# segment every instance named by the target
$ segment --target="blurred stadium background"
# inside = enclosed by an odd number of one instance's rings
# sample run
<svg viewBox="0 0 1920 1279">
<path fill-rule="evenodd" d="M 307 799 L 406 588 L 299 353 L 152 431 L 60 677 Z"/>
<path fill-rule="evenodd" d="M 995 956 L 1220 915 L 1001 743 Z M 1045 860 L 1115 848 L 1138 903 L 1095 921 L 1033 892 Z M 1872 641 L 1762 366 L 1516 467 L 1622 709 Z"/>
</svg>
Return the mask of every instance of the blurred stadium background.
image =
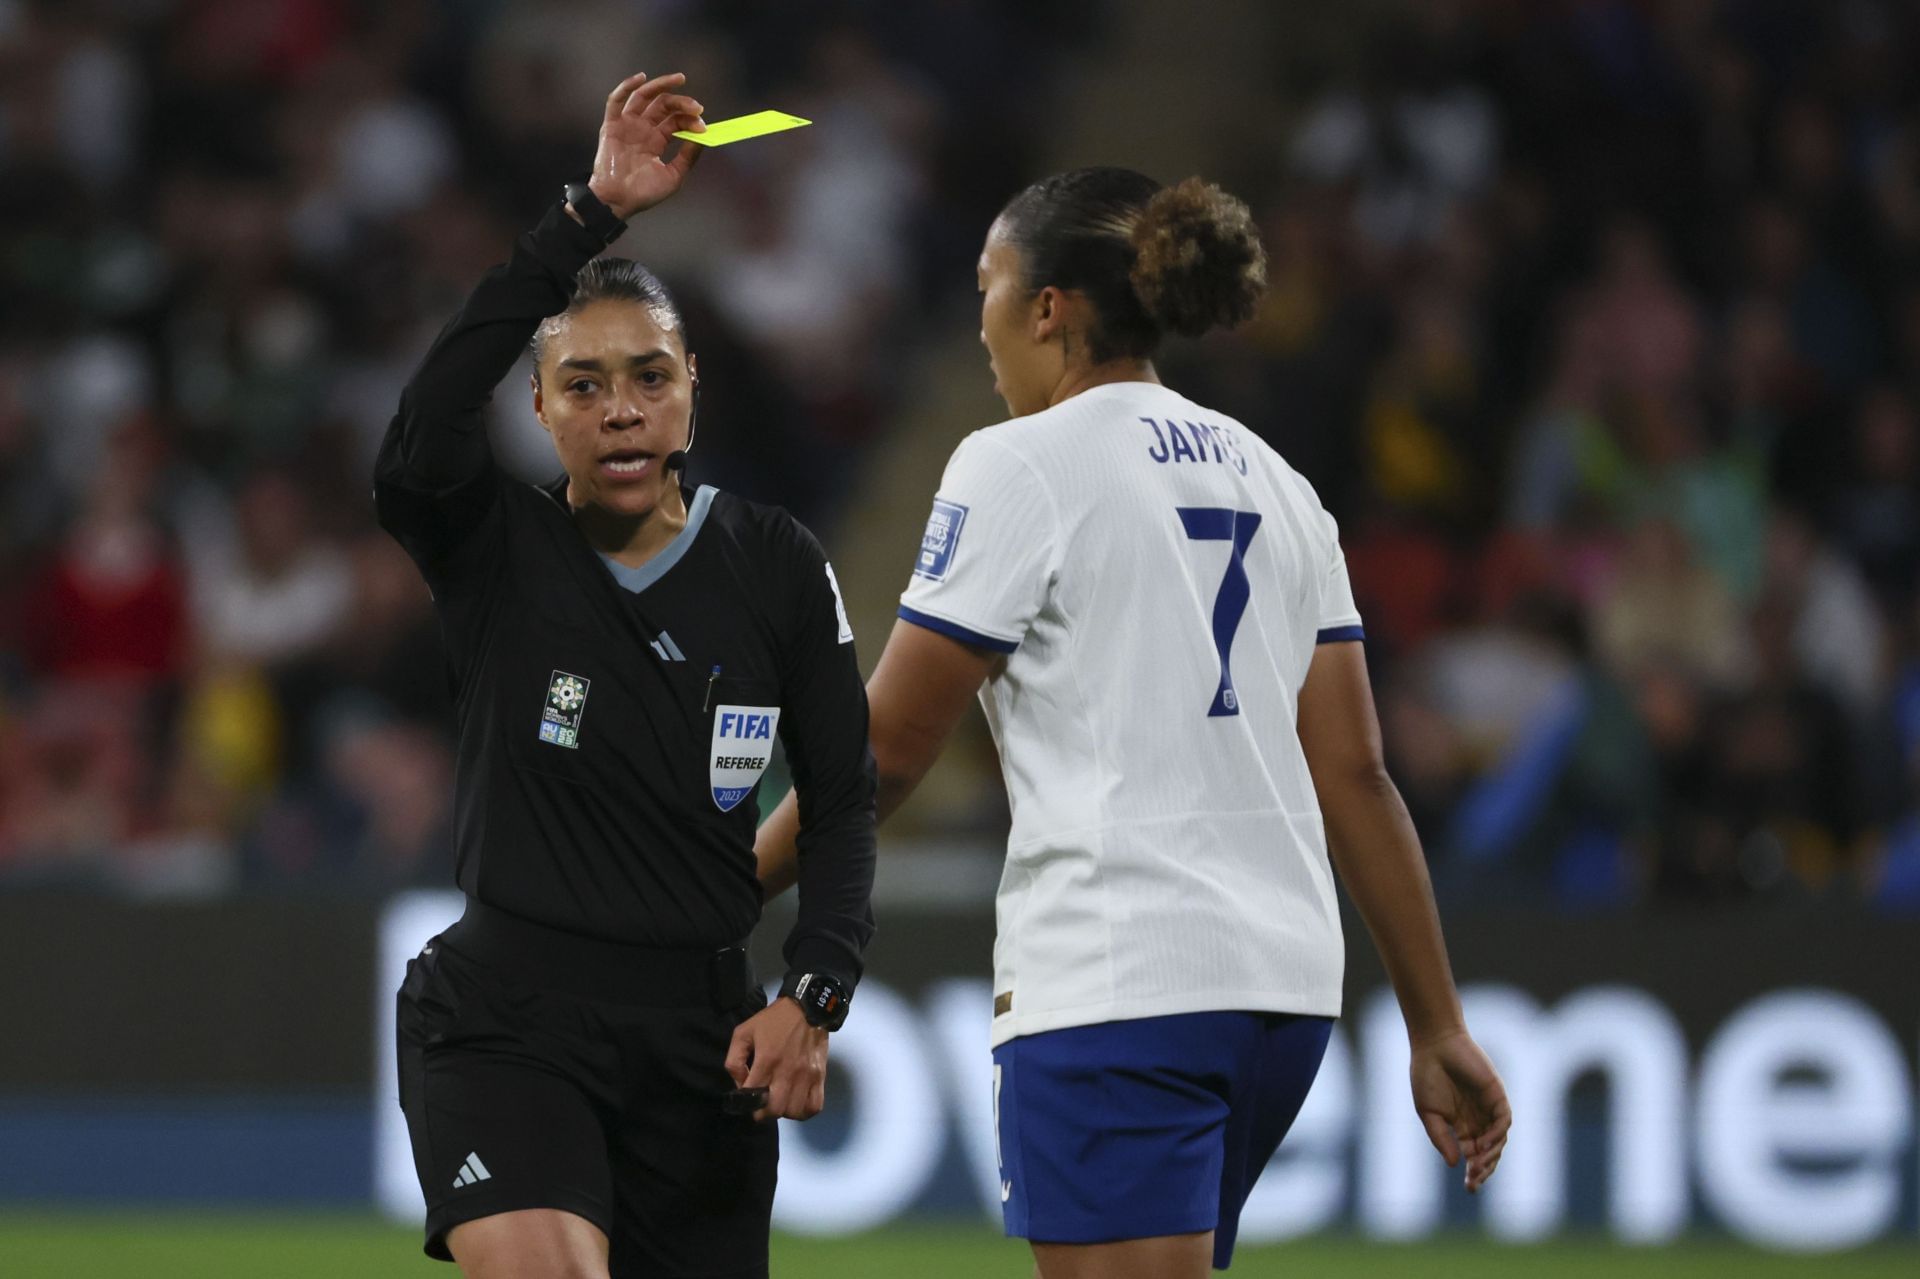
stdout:
<svg viewBox="0 0 1920 1279">
<path fill-rule="evenodd" d="M 405 375 L 476 277 L 588 161 L 601 97 L 627 71 L 684 69 L 714 118 L 774 105 L 816 127 L 721 153 L 623 242 L 681 292 L 708 389 L 694 477 L 793 508 L 834 554 L 867 663 L 877 657 L 945 456 L 963 434 L 1000 416 L 979 345 L 971 266 L 988 220 L 1013 189 L 1048 171 L 1098 161 L 1219 180 L 1255 205 L 1273 259 L 1270 297 L 1244 332 L 1167 353 L 1168 380 L 1262 432 L 1314 481 L 1342 524 L 1394 770 L 1423 831 L 1474 1023 L 1513 1085 L 1519 1120 L 1501 1177 L 1471 1204 L 1433 1162 L 1404 1098 L 1404 1046 L 1357 924 L 1346 1022 L 1296 1135 L 1260 1185 L 1236 1274 L 1911 1274 L 1920 1256 L 1915 1054 L 1920 1033 L 1920 9 L 1904 0 L 1208 0 L 845 0 L 813 6 L 734 0 L 0 0 L 0 1276 L 422 1273 L 385 1041 L 395 966 L 450 912 L 448 710 L 425 588 L 370 517 L 369 462 Z M 1005 797 L 979 723 L 885 836 L 873 973 L 837 1054 L 831 1113 L 787 1134 L 776 1274 L 1025 1274 L 1024 1250 L 994 1238 L 984 982 Z M 514 380 L 497 399 L 501 454 L 531 478 L 552 462 Z"/>
</svg>

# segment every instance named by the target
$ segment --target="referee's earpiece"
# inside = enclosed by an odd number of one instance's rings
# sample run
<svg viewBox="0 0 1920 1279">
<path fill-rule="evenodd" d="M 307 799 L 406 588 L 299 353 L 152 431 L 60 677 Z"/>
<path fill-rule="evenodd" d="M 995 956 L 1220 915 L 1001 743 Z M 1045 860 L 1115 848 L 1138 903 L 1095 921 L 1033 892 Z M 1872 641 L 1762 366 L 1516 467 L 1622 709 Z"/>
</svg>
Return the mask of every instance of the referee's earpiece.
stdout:
<svg viewBox="0 0 1920 1279">
<path fill-rule="evenodd" d="M 668 469 L 684 472 L 688 455 L 693 447 L 697 424 L 699 393 L 699 379 L 696 375 L 692 379 L 692 406 L 690 411 L 688 439 L 685 447 L 669 453 L 663 464 Z"/>
</svg>

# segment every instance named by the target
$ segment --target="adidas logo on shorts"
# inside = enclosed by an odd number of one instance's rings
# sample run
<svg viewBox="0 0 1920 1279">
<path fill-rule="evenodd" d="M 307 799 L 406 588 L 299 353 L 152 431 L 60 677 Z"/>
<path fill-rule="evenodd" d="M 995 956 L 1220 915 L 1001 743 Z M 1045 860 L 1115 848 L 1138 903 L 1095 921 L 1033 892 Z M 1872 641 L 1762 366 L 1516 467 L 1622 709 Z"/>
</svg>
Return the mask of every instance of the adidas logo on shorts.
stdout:
<svg viewBox="0 0 1920 1279">
<path fill-rule="evenodd" d="M 476 1153 L 470 1153 L 453 1183 L 455 1188 L 462 1188 L 489 1179 L 491 1175 Z"/>
</svg>

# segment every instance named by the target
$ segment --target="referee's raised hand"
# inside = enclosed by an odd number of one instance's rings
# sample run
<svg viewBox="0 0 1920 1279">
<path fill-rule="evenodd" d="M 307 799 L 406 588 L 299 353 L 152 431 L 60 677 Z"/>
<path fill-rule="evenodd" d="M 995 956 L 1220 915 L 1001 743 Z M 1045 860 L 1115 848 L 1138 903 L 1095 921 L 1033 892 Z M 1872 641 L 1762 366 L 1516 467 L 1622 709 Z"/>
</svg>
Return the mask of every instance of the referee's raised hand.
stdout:
<svg viewBox="0 0 1920 1279">
<path fill-rule="evenodd" d="M 752 1116 L 761 1121 L 777 1118 L 808 1120 L 823 1109 L 829 1032 L 809 1025 L 798 1002 L 782 996 L 743 1023 L 734 1032 L 725 1065 L 738 1088 L 768 1088 L 767 1103 Z"/>
<path fill-rule="evenodd" d="M 650 79 L 640 72 L 619 83 L 607 98 L 589 189 L 622 221 L 673 196 L 705 148 L 680 141 L 672 161 L 665 154 L 677 144 L 672 135 L 678 131 L 704 132 L 703 106 L 691 97 L 675 91 L 685 84 L 685 74 L 673 73 Z"/>
</svg>

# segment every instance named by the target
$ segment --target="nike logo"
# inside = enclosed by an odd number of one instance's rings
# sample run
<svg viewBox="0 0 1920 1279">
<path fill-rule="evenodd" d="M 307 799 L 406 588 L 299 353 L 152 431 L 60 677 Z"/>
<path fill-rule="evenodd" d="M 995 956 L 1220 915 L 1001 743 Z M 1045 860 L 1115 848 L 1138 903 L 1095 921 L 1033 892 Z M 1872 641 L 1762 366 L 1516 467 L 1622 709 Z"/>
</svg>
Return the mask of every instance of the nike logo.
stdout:
<svg viewBox="0 0 1920 1279">
<path fill-rule="evenodd" d="M 1001 1183 L 1001 1200 L 1004 1203 L 1009 1201 L 1012 1193 L 1012 1185 L 1010 1181 L 1003 1180 Z"/>
</svg>

